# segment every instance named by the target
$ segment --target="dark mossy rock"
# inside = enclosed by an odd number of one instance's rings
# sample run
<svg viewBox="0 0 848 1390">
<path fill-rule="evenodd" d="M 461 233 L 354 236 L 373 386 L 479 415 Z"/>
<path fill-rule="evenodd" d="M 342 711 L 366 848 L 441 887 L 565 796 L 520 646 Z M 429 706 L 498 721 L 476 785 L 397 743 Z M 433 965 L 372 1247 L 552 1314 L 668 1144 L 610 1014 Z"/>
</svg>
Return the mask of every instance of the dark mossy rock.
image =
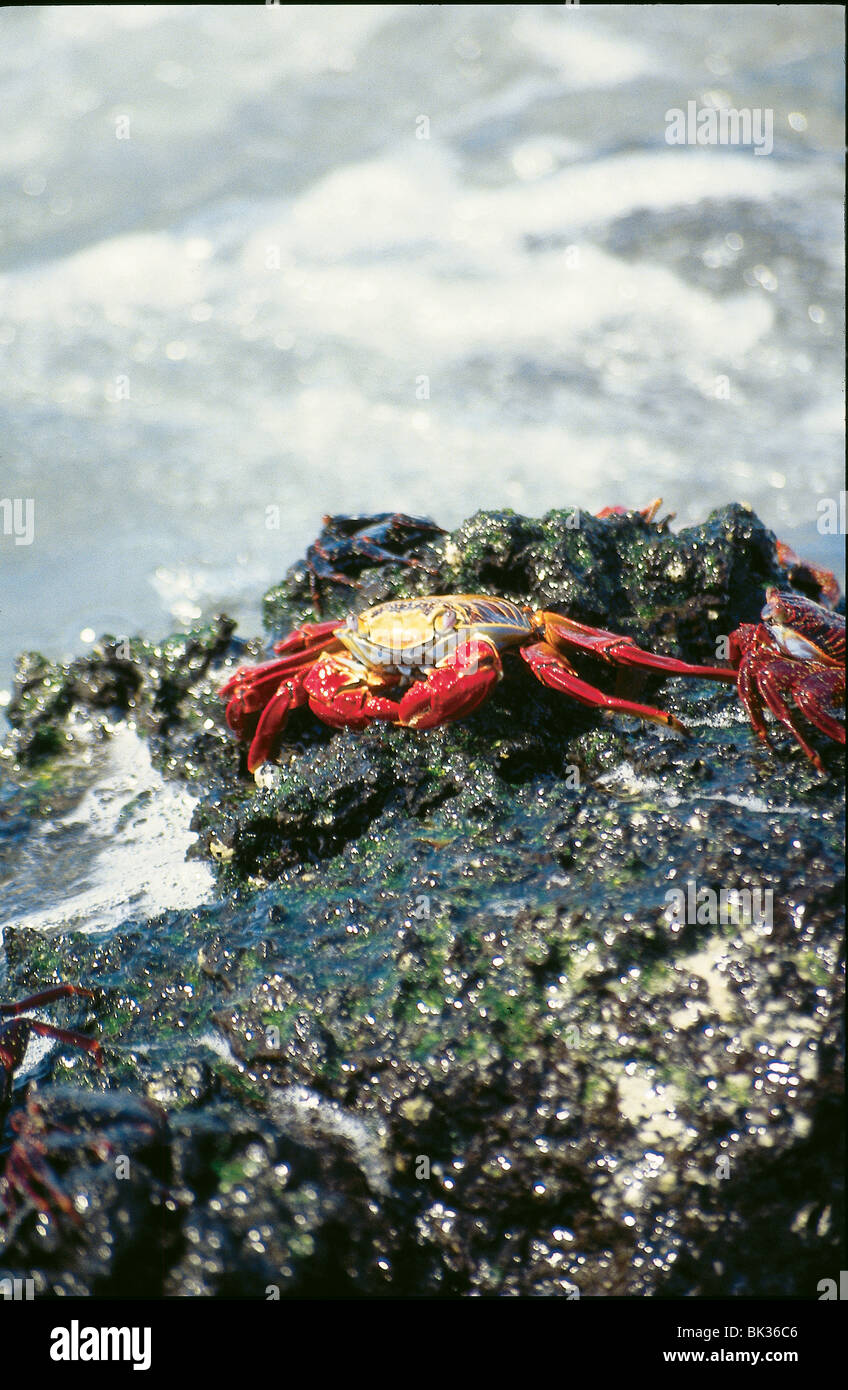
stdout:
<svg viewBox="0 0 848 1390">
<path fill-rule="evenodd" d="M 539 685 L 516 656 L 506 656 L 506 678 L 489 701 L 469 719 L 426 735 L 379 726 L 360 734 L 321 735 L 308 709 L 292 716 L 279 755 L 280 766 L 248 800 L 234 783 L 199 805 L 194 826 L 231 881 L 274 879 L 284 866 L 319 859 L 362 836 L 380 817 L 425 819 L 438 808 L 457 825 L 496 825 L 515 816 L 516 786 L 564 782 L 570 800 L 576 779 L 600 773 L 631 746 L 665 765 L 665 775 L 672 778 L 683 755 L 679 740 L 631 728 L 626 739 L 611 733 L 607 718 Z M 538 521 L 507 512 L 478 513 L 451 535 L 427 546 L 428 572 L 387 564 L 362 576 L 357 607 L 419 592 L 493 592 L 630 635 L 649 649 L 703 664 L 715 662 L 718 642 L 742 622 L 757 620 L 767 584 L 787 581 L 777 562 L 774 538 L 750 511 L 735 504 L 712 514 L 706 523 L 672 535 L 666 523 L 649 523 L 637 513 L 598 518 L 572 510 L 555 511 Z M 265 620 L 277 632 L 308 618 L 309 584 L 304 567 L 294 566 L 283 584 L 266 595 Z M 602 663 L 574 658 L 586 678 L 622 696 L 656 703 L 660 682 L 644 673 L 612 671 Z M 731 690 L 716 690 L 705 683 L 697 688 L 702 706 L 695 721 L 730 719 L 737 699 Z M 351 590 L 338 585 L 327 606 L 351 603 Z M 668 681 L 661 700 L 665 707 L 677 697 Z M 710 776 L 707 761 L 701 760 L 699 775 Z"/>
<path fill-rule="evenodd" d="M 577 509 L 556 509 L 538 521 L 509 511 L 479 512 L 448 536 L 410 550 L 422 563 L 416 570 L 388 564 L 362 572 L 357 589 L 325 584 L 325 607 L 330 618 L 389 599 L 426 593 L 479 592 L 500 594 L 516 601 L 567 613 L 571 618 L 643 638 L 667 637 L 669 653 L 695 660 L 714 653 L 716 635 L 756 617 L 765 585 L 787 579 L 776 560 L 775 539 L 750 510 L 734 504 L 712 513 L 707 522 L 673 534 L 665 523 L 650 523 L 636 513 L 598 518 Z M 280 633 L 313 616 L 307 568 L 299 563 L 265 597 L 264 618 L 267 629 Z"/>
<path fill-rule="evenodd" d="M 38 1292 L 279 1297 L 593 1295 L 815 1298 L 819 1279 L 844 1267 L 842 1184 L 843 789 L 840 749 L 820 744 L 829 774 L 821 777 L 787 736 L 765 749 L 753 734 L 731 686 L 628 676 L 619 692 L 662 705 L 690 728 L 690 736 L 588 710 L 541 686 L 516 659 L 492 698 L 468 719 L 425 735 L 384 726 L 337 734 L 301 710 L 290 720 L 276 765 L 249 779 L 215 693 L 237 661 L 261 659 L 262 644 L 236 645 L 224 621 L 156 646 L 133 642 L 129 673 L 107 649 L 67 668 L 32 660 L 16 697 L 0 802 L 0 872 L 39 816 L 69 804 L 86 748 L 124 714 L 135 722 L 163 772 L 191 781 L 197 853 L 218 865 L 220 891 L 214 902 L 93 935 L 6 930 L 6 996 L 17 999 L 57 978 L 97 984 L 100 994 L 88 1012 L 57 1005 L 55 1021 L 99 1035 L 106 1066 L 62 1048 L 39 1083 L 45 1118 L 83 1138 L 105 1094 L 134 1166 L 132 1189 L 84 1141 L 56 1151 L 57 1179 L 93 1217 L 89 1236 L 63 1215 L 19 1210 L 0 1232 L 0 1274 L 37 1275 Z M 786 585 L 769 531 L 736 505 L 677 535 L 638 516 L 477 514 L 450 536 L 414 540 L 408 551 L 430 569 L 355 564 L 359 590 L 321 584 L 328 614 L 426 590 L 497 592 L 632 635 L 641 645 L 699 662 L 714 660 L 716 638 L 758 615 L 767 583 Z M 276 634 L 313 615 L 308 570 L 301 563 L 265 599 L 269 630 Z M 616 674 L 587 661 L 585 675 L 612 690 Z M 151 1129 L 137 1105 L 163 1116 Z"/>
<path fill-rule="evenodd" d="M 5 711 L 13 731 L 7 745 L 7 762 L 15 761 L 25 769 L 37 768 L 49 759 L 61 758 L 106 736 L 116 721 L 128 718 L 176 767 L 176 755 L 191 737 L 203 750 L 205 723 L 214 724 L 221 709 L 208 675 L 229 651 L 244 651 L 244 644 L 233 642 L 234 621 L 221 616 L 212 623 L 168 638 L 159 645 L 140 638 L 102 637 L 89 654 L 64 663 L 50 663 L 37 653 L 25 653 L 18 659 L 12 700 Z M 191 778 L 197 768 L 188 757 L 179 765 L 179 775 Z"/>
</svg>

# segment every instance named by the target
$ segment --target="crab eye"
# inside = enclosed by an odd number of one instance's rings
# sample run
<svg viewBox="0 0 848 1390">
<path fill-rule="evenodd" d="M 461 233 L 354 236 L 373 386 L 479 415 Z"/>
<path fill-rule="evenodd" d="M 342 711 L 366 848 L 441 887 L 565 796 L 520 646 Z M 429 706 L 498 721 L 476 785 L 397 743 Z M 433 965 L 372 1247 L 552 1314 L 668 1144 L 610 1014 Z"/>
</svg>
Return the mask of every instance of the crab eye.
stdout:
<svg viewBox="0 0 848 1390">
<path fill-rule="evenodd" d="M 345 623 L 348 630 L 355 630 L 358 625 L 358 616 L 353 611 L 349 611 L 346 616 Z"/>
<path fill-rule="evenodd" d="M 767 601 L 761 612 L 761 620 L 766 623 L 770 620 L 783 621 L 789 619 L 789 611 L 779 592 L 773 588 L 769 588 L 766 593 Z"/>
<path fill-rule="evenodd" d="M 456 612 L 452 609 L 448 608 L 444 608 L 437 613 L 434 620 L 434 625 L 437 630 L 443 632 L 451 630 L 456 625 L 457 617 Z"/>
</svg>

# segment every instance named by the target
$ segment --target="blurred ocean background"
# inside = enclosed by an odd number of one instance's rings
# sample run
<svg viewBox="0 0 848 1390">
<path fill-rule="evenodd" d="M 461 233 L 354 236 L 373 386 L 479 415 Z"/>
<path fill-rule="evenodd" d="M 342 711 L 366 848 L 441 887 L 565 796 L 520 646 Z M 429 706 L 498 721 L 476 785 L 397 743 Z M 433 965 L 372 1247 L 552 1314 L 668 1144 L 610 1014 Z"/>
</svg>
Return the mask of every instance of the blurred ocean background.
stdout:
<svg viewBox="0 0 848 1390">
<path fill-rule="evenodd" d="M 221 608 L 238 615 L 245 635 L 258 629 L 260 596 L 318 533 L 322 512 L 402 509 L 453 526 L 477 508 L 642 505 L 659 493 L 684 525 L 731 499 L 746 501 L 804 556 L 841 568 L 843 538 L 818 534 L 817 503 L 842 487 L 842 234 L 843 10 L 838 6 L 209 6 L 6 8 L 0 17 L 0 499 L 34 499 L 34 543 L 0 533 L 0 692 L 8 691 L 16 651 L 79 652 L 101 631 L 164 634 Z M 667 145 L 665 112 L 691 102 L 773 110 L 774 150 Z"/>
</svg>

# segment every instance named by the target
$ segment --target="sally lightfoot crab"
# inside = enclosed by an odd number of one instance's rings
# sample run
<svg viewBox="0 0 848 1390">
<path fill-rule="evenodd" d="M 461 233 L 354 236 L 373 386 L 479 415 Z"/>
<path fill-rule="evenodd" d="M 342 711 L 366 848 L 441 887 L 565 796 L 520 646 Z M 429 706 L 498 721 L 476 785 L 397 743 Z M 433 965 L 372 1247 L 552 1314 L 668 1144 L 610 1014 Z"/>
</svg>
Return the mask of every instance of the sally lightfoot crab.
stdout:
<svg viewBox="0 0 848 1390">
<path fill-rule="evenodd" d="M 683 725 L 670 713 L 608 693 L 581 678 L 568 657 L 576 652 L 590 654 L 618 668 L 639 667 L 664 673 L 734 680 L 733 670 L 695 665 L 641 650 L 630 638 L 582 624 L 555 613 L 523 607 L 504 598 L 476 594 L 390 600 L 344 621 L 302 625 L 275 646 L 279 659 L 254 667 L 240 667 L 219 693 L 228 701 L 225 718 L 238 736 L 251 738 L 247 767 L 252 771 L 273 756 L 290 711 L 306 704 L 325 724 L 362 730 L 375 720 L 426 731 L 470 714 L 486 699 L 503 675 L 502 653 L 516 650 L 541 682 L 586 705 L 635 716 L 683 731 Z"/>
<path fill-rule="evenodd" d="M 429 518 L 419 518 L 396 512 L 360 516 L 324 515 L 322 534 L 307 548 L 306 559 L 314 610 L 318 617 L 322 611 L 321 580 L 354 588 L 360 587 L 358 573 L 366 565 L 390 563 L 415 568 L 424 568 L 421 561 L 398 551 L 400 547 L 413 545 L 445 532 Z"/>
<path fill-rule="evenodd" d="M 54 1039 L 69 1046 L 86 1050 L 94 1056 L 98 1066 L 102 1066 L 102 1052 L 99 1042 L 76 1031 L 66 1030 L 27 1016 L 29 1011 L 67 997 L 78 996 L 94 999 L 94 991 L 71 984 L 60 984 L 48 988 L 16 1003 L 0 1005 L 0 1017 L 5 1016 L 10 1020 L 0 1024 L 0 1125 L 10 1104 L 15 1073 L 22 1063 L 30 1040 L 33 1035 Z M 13 1143 L 3 1177 L 3 1184 L 7 1191 L 15 1190 L 34 1196 L 34 1179 L 41 1177 L 35 1151 L 29 1151 Z M 64 1209 L 66 1200 L 61 1192 L 42 1181 L 42 1185 L 58 1206 Z"/>
<path fill-rule="evenodd" d="M 611 695 L 581 678 L 568 657 L 580 651 L 620 668 L 638 667 L 666 674 L 735 682 L 756 733 L 767 742 L 763 703 L 791 732 L 809 759 L 822 771 L 822 761 L 801 731 L 800 715 L 830 739 L 844 744 L 844 727 L 835 719 L 833 710 L 844 702 L 845 619 L 812 601 L 769 588 L 759 624 L 744 624 L 730 636 L 728 667 L 699 666 L 641 650 L 630 638 L 575 622 L 569 618 L 485 595 L 448 595 L 389 601 L 340 623 L 303 624 L 275 646 L 278 660 L 237 670 L 220 692 L 227 701 L 226 720 L 239 737 L 250 739 L 248 767 L 251 772 L 273 756 L 291 711 L 306 704 L 324 723 L 361 730 L 377 720 L 424 731 L 473 713 L 503 676 L 502 652 L 517 651 L 540 681 L 586 705 L 635 716 L 685 731 L 677 718 L 659 709 Z"/>
<path fill-rule="evenodd" d="M 80 1221 L 72 1193 L 89 1192 L 91 1183 L 109 1182 L 109 1171 L 96 1175 L 94 1168 L 123 1158 L 125 1176 L 131 1171 L 141 1176 L 140 1164 L 147 1170 L 145 1181 L 155 1192 L 166 1192 L 165 1144 L 167 1129 L 166 1115 L 155 1102 L 120 1091 L 96 1093 L 69 1086 L 52 1086 L 44 1092 L 30 1091 L 25 1104 L 8 1122 L 13 1136 L 5 1170 L 0 1180 L 0 1207 L 10 1225 L 17 1213 L 33 1209 L 45 1214 L 61 1213 L 77 1225 Z"/>
<path fill-rule="evenodd" d="M 767 591 L 760 624 L 744 624 L 730 636 L 730 658 L 737 671 L 737 689 L 759 739 L 770 742 L 763 711 L 764 704 L 791 733 L 814 765 L 823 772 L 821 757 L 807 740 L 800 724 L 799 714 L 829 738 L 844 745 L 846 729 L 830 712 L 845 703 L 845 618 L 808 599 L 784 593 L 771 586 Z"/>
</svg>

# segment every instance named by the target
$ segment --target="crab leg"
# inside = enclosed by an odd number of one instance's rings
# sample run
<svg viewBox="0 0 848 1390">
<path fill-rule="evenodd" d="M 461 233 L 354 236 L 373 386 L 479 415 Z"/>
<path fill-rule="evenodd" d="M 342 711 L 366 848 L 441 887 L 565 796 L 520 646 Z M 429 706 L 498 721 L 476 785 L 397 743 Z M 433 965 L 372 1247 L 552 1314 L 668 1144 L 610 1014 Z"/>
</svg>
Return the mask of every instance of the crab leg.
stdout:
<svg viewBox="0 0 848 1390">
<path fill-rule="evenodd" d="M 2 1117 L 11 1095 L 14 1075 L 23 1060 L 30 1038 L 34 1034 L 89 1051 L 94 1056 L 98 1066 L 102 1066 L 102 1050 L 99 1042 L 80 1033 L 63 1029 L 26 1016 L 25 1011 L 64 997 L 79 995 L 95 998 L 93 992 L 85 988 L 71 985 L 56 985 L 16 1003 L 0 1005 L 0 1015 L 11 1016 L 11 1021 L 0 1027 L 0 1117 Z"/>
<path fill-rule="evenodd" d="M 311 668 L 310 664 L 280 681 L 278 672 L 274 677 L 274 692 L 269 698 L 264 694 L 267 702 L 260 716 L 248 751 L 247 766 L 251 773 L 264 762 L 272 758 L 291 711 L 303 706 L 308 700 L 303 680 Z M 231 727 L 241 732 L 229 715 L 231 706 L 227 706 L 226 717 Z M 253 697 L 257 691 L 254 687 L 249 693 Z"/>
<path fill-rule="evenodd" d="M 755 677 L 757 688 L 774 716 L 792 733 L 809 759 L 813 762 L 819 771 L 823 771 L 823 765 L 818 754 L 805 739 L 797 720 L 783 698 L 784 692 L 791 689 L 793 677 L 796 673 L 793 663 L 774 660 L 770 665 L 759 670 Z"/>
<path fill-rule="evenodd" d="M 481 639 L 472 639 L 457 647 L 451 655 L 449 664 L 428 670 L 425 678 L 414 683 L 399 702 L 399 721 L 402 726 L 423 730 L 431 729 L 470 714 L 482 703 L 504 674 L 499 655 L 493 644 Z"/>
<path fill-rule="evenodd" d="M 327 642 L 341 625 L 339 620 L 335 619 L 320 623 L 305 623 L 294 630 L 274 645 L 274 651 L 279 655 L 288 652 L 304 652 L 308 650 L 320 650 Z"/>
<path fill-rule="evenodd" d="M 649 522 L 653 520 L 662 504 L 662 497 L 656 497 L 644 508 L 635 512 Z M 599 520 L 612 515 L 628 515 L 630 510 L 621 505 L 605 506 L 596 515 Z"/>
<path fill-rule="evenodd" d="M 411 557 L 395 554 L 380 545 L 368 535 L 360 535 L 357 540 L 357 551 L 360 555 L 376 564 L 391 563 L 405 565 L 411 567 L 424 567 L 421 561 Z M 319 577 L 332 579 L 352 587 L 360 587 L 361 581 L 355 581 L 328 570 L 326 573 L 322 571 Z M 330 558 L 322 548 L 316 544 L 315 549 L 321 557 L 329 563 Z"/>
<path fill-rule="evenodd" d="M 336 620 L 321 624 L 304 624 L 275 645 L 275 650 L 286 654 L 256 667 L 240 667 L 218 693 L 228 701 L 225 714 L 228 725 L 241 738 L 253 735 L 248 755 L 248 768 L 251 772 L 272 756 L 278 736 L 282 733 L 290 711 L 303 705 L 308 701 L 303 681 L 321 652 L 341 650 L 341 645 L 331 636 L 339 625 Z"/>
<path fill-rule="evenodd" d="M 30 1034 L 34 1034 L 89 1051 L 95 1058 L 98 1065 L 102 1067 L 102 1052 L 100 1042 L 75 1031 L 67 1030 L 30 1018 L 23 1018 L 18 1022 L 9 1025 L 5 1034 L 8 1046 L 0 1043 L 0 1067 L 9 1067 L 10 1062 L 17 1065 L 16 1054 L 18 1049 L 25 1049 Z"/>
<path fill-rule="evenodd" d="M 749 659 L 740 669 L 739 691 L 758 736 L 766 742 L 770 742 L 762 715 L 762 699 L 778 720 L 791 732 L 807 756 L 820 771 L 824 771 L 820 756 L 808 743 L 784 697 L 791 694 L 798 708 L 816 728 L 836 741 L 845 744 L 845 728 L 821 709 L 820 699 L 823 694 L 834 695 L 842 674 L 829 669 L 811 673 L 801 685 L 796 684 L 796 664 L 788 660 L 772 659 L 767 666 L 757 667 Z"/>
<path fill-rule="evenodd" d="M 736 678 L 736 672 L 730 668 L 694 665 L 677 659 L 644 651 L 629 638 L 582 624 L 554 613 L 542 613 L 547 643 L 555 646 L 559 645 L 576 648 L 616 665 L 641 667 L 675 674 L 733 682 Z"/>
<path fill-rule="evenodd" d="M 40 1156 L 30 1160 L 28 1154 L 25 1159 L 15 1152 L 10 1152 L 5 1176 L 11 1190 L 23 1195 L 39 1210 L 49 1215 L 51 1211 L 50 1203 L 37 1192 L 30 1181 L 30 1177 L 38 1181 L 49 1194 L 56 1206 L 67 1215 L 78 1221 L 79 1219 L 68 1196 L 53 1182 L 46 1177 L 43 1164 L 39 1160 Z"/>
<path fill-rule="evenodd" d="M 765 743 L 771 745 L 764 717 L 763 705 L 756 677 L 756 666 L 753 660 L 744 659 L 739 666 L 737 688 L 739 696 L 757 736 Z"/>
<path fill-rule="evenodd" d="M 68 1195 L 61 1190 L 46 1161 L 46 1147 L 45 1142 L 29 1137 L 13 1141 L 6 1165 L 5 1179 L 12 1194 L 17 1193 L 29 1199 L 37 1209 L 49 1215 L 51 1211 L 50 1202 L 39 1194 L 33 1183 L 37 1183 L 57 1207 L 76 1222 L 80 1220 Z M 7 1210 L 12 1206 L 7 1202 Z M 12 1127 L 17 1128 L 12 1120 Z"/>
<path fill-rule="evenodd" d="M 70 984 L 59 984 L 48 988 L 25 999 L 11 1004 L 0 1004 L 0 1014 L 16 1017 L 32 1009 L 55 1001 L 61 998 L 73 996 L 80 996 L 95 999 L 95 992 L 87 988 Z"/>
<path fill-rule="evenodd" d="M 0 1015 L 10 1017 L 12 1021 L 0 1027 L 0 1114 L 11 1091 L 14 1072 L 23 1059 L 31 1035 L 34 1034 L 87 1050 L 93 1054 L 98 1065 L 102 1065 L 102 1054 L 99 1042 L 77 1032 L 62 1029 L 24 1015 L 31 1009 L 71 996 L 95 997 L 92 990 L 70 984 L 52 986 L 25 999 L 14 1003 L 0 1005 Z"/>
<path fill-rule="evenodd" d="M 520 654 L 540 681 L 547 686 L 562 691 L 581 703 L 593 707 L 600 707 L 622 714 L 630 715 L 673 728 L 682 733 L 688 732 L 683 724 L 674 716 L 653 707 L 632 702 L 607 694 L 580 678 L 563 655 L 547 642 L 543 641 L 520 649 Z"/>
<path fill-rule="evenodd" d="M 845 726 L 831 717 L 822 706 L 822 701 L 826 700 L 831 703 L 836 703 L 840 696 L 844 699 L 844 673 L 832 668 L 812 673 L 794 692 L 795 703 L 810 722 L 823 733 L 835 741 L 845 744 Z"/>
</svg>

